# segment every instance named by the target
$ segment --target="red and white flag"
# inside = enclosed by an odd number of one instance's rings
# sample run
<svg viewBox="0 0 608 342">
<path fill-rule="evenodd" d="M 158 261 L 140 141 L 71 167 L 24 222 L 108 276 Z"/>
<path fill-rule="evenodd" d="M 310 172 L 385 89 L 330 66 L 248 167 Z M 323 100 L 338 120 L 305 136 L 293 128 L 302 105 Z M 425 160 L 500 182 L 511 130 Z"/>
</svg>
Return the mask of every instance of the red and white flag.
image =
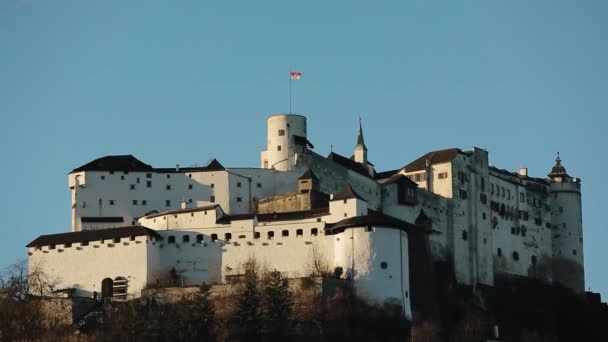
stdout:
<svg viewBox="0 0 608 342">
<path fill-rule="evenodd" d="M 290 78 L 293 79 L 300 79 L 301 77 L 302 72 L 301 74 L 301 72 L 293 71 L 291 72 L 290 73 Z"/>
</svg>

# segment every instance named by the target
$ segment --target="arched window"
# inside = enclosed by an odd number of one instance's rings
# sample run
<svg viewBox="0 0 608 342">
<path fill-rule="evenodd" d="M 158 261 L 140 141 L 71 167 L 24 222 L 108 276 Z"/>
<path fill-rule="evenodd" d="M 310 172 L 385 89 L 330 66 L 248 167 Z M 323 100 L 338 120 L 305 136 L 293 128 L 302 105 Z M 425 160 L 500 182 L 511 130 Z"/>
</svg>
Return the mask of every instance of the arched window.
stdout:
<svg viewBox="0 0 608 342">
<path fill-rule="evenodd" d="M 268 239 L 273 239 L 274 237 L 274 232 L 272 231 L 268 231 L 268 235 L 267 233 Z"/>
<path fill-rule="evenodd" d="M 225 233 L 225 241 L 228 242 L 230 241 L 232 236 L 231 233 Z"/>
<path fill-rule="evenodd" d="M 298 237 L 302 237 L 303 235 L 303 230 L 301 229 L 297 229 L 296 232 L 296 236 Z"/>
<path fill-rule="evenodd" d="M 110 278 L 106 278 L 102 280 L 101 287 L 101 292 L 102 300 L 106 298 L 110 298 L 113 297 L 113 280 Z"/>
</svg>

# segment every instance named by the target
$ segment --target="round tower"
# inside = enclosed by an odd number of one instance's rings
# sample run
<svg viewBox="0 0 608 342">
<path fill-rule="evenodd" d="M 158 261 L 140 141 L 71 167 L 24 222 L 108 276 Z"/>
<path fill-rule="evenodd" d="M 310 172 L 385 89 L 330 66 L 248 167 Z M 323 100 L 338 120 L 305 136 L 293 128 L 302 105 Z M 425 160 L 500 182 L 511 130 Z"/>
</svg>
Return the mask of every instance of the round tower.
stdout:
<svg viewBox="0 0 608 342">
<path fill-rule="evenodd" d="M 551 206 L 551 214 L 553 234 L 553 281 L 569 288 L 579 293 L 584 292 L 584 267 L 582 213 L 581 200 L 581 184 L 580 179 L 570 177 L 562 164 L 558 153 L 555 165 L 549 175 Z"/>
<path fill-rule="evenodd" d="M 261 152 L 261 167 L 283 171 L 292 171 L 295 165 L 295 154 L 303 152 L 306 147 L 307 139 L 307 132 L 306 117 L 302 115 L 292 114 L 276 114 L 269 117 L 267 121 L 267 148 Z"/>
</svg>

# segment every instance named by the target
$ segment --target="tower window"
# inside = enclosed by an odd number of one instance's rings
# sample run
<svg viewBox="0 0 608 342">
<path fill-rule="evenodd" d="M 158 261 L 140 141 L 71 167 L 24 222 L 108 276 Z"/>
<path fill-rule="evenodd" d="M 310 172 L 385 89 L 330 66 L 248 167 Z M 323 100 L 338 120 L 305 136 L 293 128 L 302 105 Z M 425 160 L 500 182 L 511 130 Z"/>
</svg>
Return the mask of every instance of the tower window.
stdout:
<svg viewBox="0 0 608 342">
<path fill-rule="evenodd" d="M 514 251 L 516 252 L 513 252 L 512 257 L 513 255 L 513 260 L 517 261 L 519 260 L 519 256 L 518 252 Z"/>
<path fill-rule="evenodd" d="M 281 151 L 282 148 L 281 145 L 278 145 L 277 147 L 277 151 Z"/>
<path fill-rule="evenodd" d="M 573 251 L 573 255 L 577 255 L 577 252 L 575 248 Z"/>
<path fill-rule="evenodd" d="M 285 131 L 284 129 L 280 129 L 278 132 L 278 135 L 281 136 L 285 136 Z"/>
</svg>

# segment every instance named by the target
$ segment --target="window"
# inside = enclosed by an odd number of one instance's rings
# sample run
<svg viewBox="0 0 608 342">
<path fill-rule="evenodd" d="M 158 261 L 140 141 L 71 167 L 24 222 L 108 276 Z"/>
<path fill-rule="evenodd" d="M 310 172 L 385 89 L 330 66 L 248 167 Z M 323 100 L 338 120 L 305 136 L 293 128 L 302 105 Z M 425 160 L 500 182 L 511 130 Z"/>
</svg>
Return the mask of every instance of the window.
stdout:
<svg viewBox="0 0 608 342">
<path fill-rule="evenodd" d="M 65 243 L 64 247 L 66 248 L 70 248 L 72 245 L 72 243 Z"/>
<path fill-rule="evenodd" d="M 260 232 L 254 232 L 254 239 L 259 239 L 260 237 Z"/>
<path fill-rule="evenodd" d="M 171 235 L 169 236 L 168 237 L 168 243 L 170 244 L 174 244 L 176 240 L 175 237 L 176 236 Z"/>
<path fill-rule="evenodd" d="M 123 175 L 121 175 L 121 180 L 124 180 L 125 178 L 125 176 Z"/>
<path fill-rule="evenodd" d="M 147 206 L 147 200 L 142 200 L 141 203 L 141 205 L 145 206 L 146 204 Z"/>
<path fill-rule="evenodd" d="M 487 204 L 487 195 L 482 193 L 481 195 L 480 193 L 480 200 L 482 204 Z"/>
<path fill-rule="evenodd" d="M 468 198 L 468 194 L 466 190 L 464 190 L 460 189 L 459 191 L 459 195 L 461 199 L 466 199 Z"/>
<path fill-rule="evenodd" d="M 317 236 L 318 234 L 318 229 L 316 228 L 312 228 L 311 231 L 311 236 Z"/>
<path fill-rule="evenodd" d="M 188 177 L 191 178 L 192 178 L 192 174 L 188 174 Z"/>
<path fill-rule="evenodd" d="M 380 267 L 383 269 L 387 269 L 388 265 L 386 261 L 382 261 L 380 264 Z"/>
<path fill-rule="evenodd" d="M 202 243 L 204 240 L 204 235 L 202 234 L 198 234 L 196 235 L 197 243 Z"/>
<path fill-rule="evenodd" d="M 214 188 L 214 184 L 212 182 L 210 185 L 211 188 Z"/>
<path fill-rule="evenodd" d="M 210 202 L 213 202 L 211 203 L 215 202 L 215 196 L 211 195 L 210 198 Z"/>
<path fill-rule="evenodd" d="M 136 179 L 136 183 L 140 184 L 138 183 L 140 183 L 140 179 L 138 176 Z"/>
<path fill-rule="evenodd" d="M 188 189 L 191 189 L 189 190 L 193 189 L 193 185 L 191 184 L 189 184 L 188 187 Z"/>
<path fill-rule="evenodd" d="M 115 203 L 115 200 L 109 200 L 109 204 L 112 205 L 116 204 Z"/>
<path fill-rule="evenodd" d="M 534 254 L 532 257 L 531 255 L 531 262 L 533 266 L 534 264 L 534 267 L 537 263 L 537 258 Z"/>
<path fill-rule="evenodd" d="M 497 256 L 502 257 L 502 252 L 501 248 L 498 248 L 497 251 Z"/>
<path fill-rule="evenodd" d="M 135 239 L 135 236 L 130 236 L 130 241 L 135 241 L 136 237 Z"/>
<path fill-rule="evenodd" d="M 278 145 L 277 147 L 277 151 L 281 151 L 281 145 Z"/>
<path fill-rule="evenodd" d="M 284 129 L 280 129 L 278 132 L 278 135 L 281 136 L 285 136 L 285 131 Z"/>
<path fill-rule="evenodd" d="M 146 173 L 146 178 L 152 178 L 152 174 L 150 173 Z"/>
<path fill-rule="evenodd" d="M 520 201 L 521 203 L 525 203 L 525 195 L 522 191 L 522 193 L 520 193 Z"/>
<path fill-rule="evenodd" d="M 513 260 L 517 261 L 519 260 L 519 256 L 518 252 L 514 251 L 512 257 L 513 255 Z"/>
<path fill-rule="evenodd" d="M 257 188 L 261 188 L 262 186 L 262 184 L 258 182 L 256 185 Z"/>
<path fill-rule="evenodd" d="M 49 247 L 50 250 L 54 250 L 56 247 L 56 245 L 55 244 L 51 244 Z"/>
<path fill-rule="evenodd" d="M 101 180 L 105 180 L 105 176 L 103 175 L 100 176 Z"/>
<path fill-rule="evenodd" d="M 573 255 L 577 255 L 577 253 L 576 249 L 573 249 Z"/>
<path fill-rule="evenodd" d="M 237 197 L 236 200 L 236 202 L 242 202 L 242 197 Z"/>
<path fill-rule="evenodd" d="M 166 207 L 170 207 L 171 205 L 171 201 L 170 200 L 166 200 L 165 203 Z"/>
<path fill-rule="evenodd" d="M 117 237 L 113 239 L 114 243 L 119 243 L 121 242 L 121 238 L 119 237 Z M 87 242 L 85 243 L 87 244 L 89 243 Z M 83 242 L 84 245 L 85 242 Z"/>
<path fill-rule="evenodd" d="M 491 183 L 491 194 L 494 194 L 494 185 L 495 184 Z"/>
<path fill-rule="evenodd" d="M 190 236 L 188 235 L 184 235 L 182 238 L 182 242 L 185 243 L 191 242 L 190 241 Z"/>
<path fill-rule="evenodd" d="M 267 236 L 267 237 L 269 240 L 274 238 L 274 232 L 272 231 L 268 231 Z"/>
<path fill-rule="evenodd" d="M 507 189 L 507 199 L 510 200 L 511 198 L 511 193 L 509 189 Z"/>
<path fill-rule="evenodd" d="M 188 199 L 188 203 L 193 203 L 193 200 L 192 199 Z"/>
<path fill-rule="evenodd" d="M 504 199 L 505 195 L 505 188 L 503 187 L 501 187 L 501 195 Z"/>
<path fill-rule="evenodd" d="M 229 242 L 230 241 L 232 237 L 231 233 L 225 233 L 224 236 L 226 242 Z"/>
<path fill-rule="evenodd" d="M 152 182 L 151 181 L 147 181 L 146 184 L 147 188 L 151 188 L 152 186 Z"/>
<path fill-rule="evenodd" d="M 467 231 L 463 230 L 462 233 L 462 239 L 466 241 L 468 237 L 468 235 Z"/>
<path fill-rule="evenodd" d="M 481 191 L 485 191 L 485 179 L 483 178 L 481 178 Z"/>
<path fill-rule="evenodd" d="M 217 234 L 211 234 L 211 240 L 215 242 L 218 239 Z"/>
<path fill-rule="evenodd" d="M 298 237 L 302 237 L 303 235 L 303 230 L 301 229 L 297 229 L 296 232 L 296 236 Z"/>
<path fill-rule="evenodd" d="M 242 183 L 241 182 L 237 182 L 236 184 L 238 188 L 241 188 L 242 187 Z"/>
<path fill-rule="evenodd" d="M 446 172 L 442 172 L 438 174 L 438 179 L 446 179 L 448 177 L 448 173 Z"/>
<path fill-rule="evenodd" d="M 135 190 L 135 184 L 130 184 L 130 190 Z"/>
<path fill-rule="evenodd" d="M 282 237 L 288 237 L 289 235 L 289 231 L 287 230 L 283 230 L 282 233 Z"/>
<path fill-rule="evenodd" d="M 168 173 L 166 176 L 167 179 L 170 179 L 171 177 L 170 173 L 169 175 Z"/>
<path fill-rule="evenodd" d="M 171 190 L 171 185 L 169 184 L 166 185 L 166 190 Z"/>
<path fill-rule="evenodd" d="M 426 173 L 419 173 L 414 175 L 414 181 L 417 182 L 421 182 L 426 180 Z"/>
<path fill-rule="evenodd" d="M 134 205 L 138 205 L 138 200 L 133 200 L 132 203 Z"/>
</svg>

